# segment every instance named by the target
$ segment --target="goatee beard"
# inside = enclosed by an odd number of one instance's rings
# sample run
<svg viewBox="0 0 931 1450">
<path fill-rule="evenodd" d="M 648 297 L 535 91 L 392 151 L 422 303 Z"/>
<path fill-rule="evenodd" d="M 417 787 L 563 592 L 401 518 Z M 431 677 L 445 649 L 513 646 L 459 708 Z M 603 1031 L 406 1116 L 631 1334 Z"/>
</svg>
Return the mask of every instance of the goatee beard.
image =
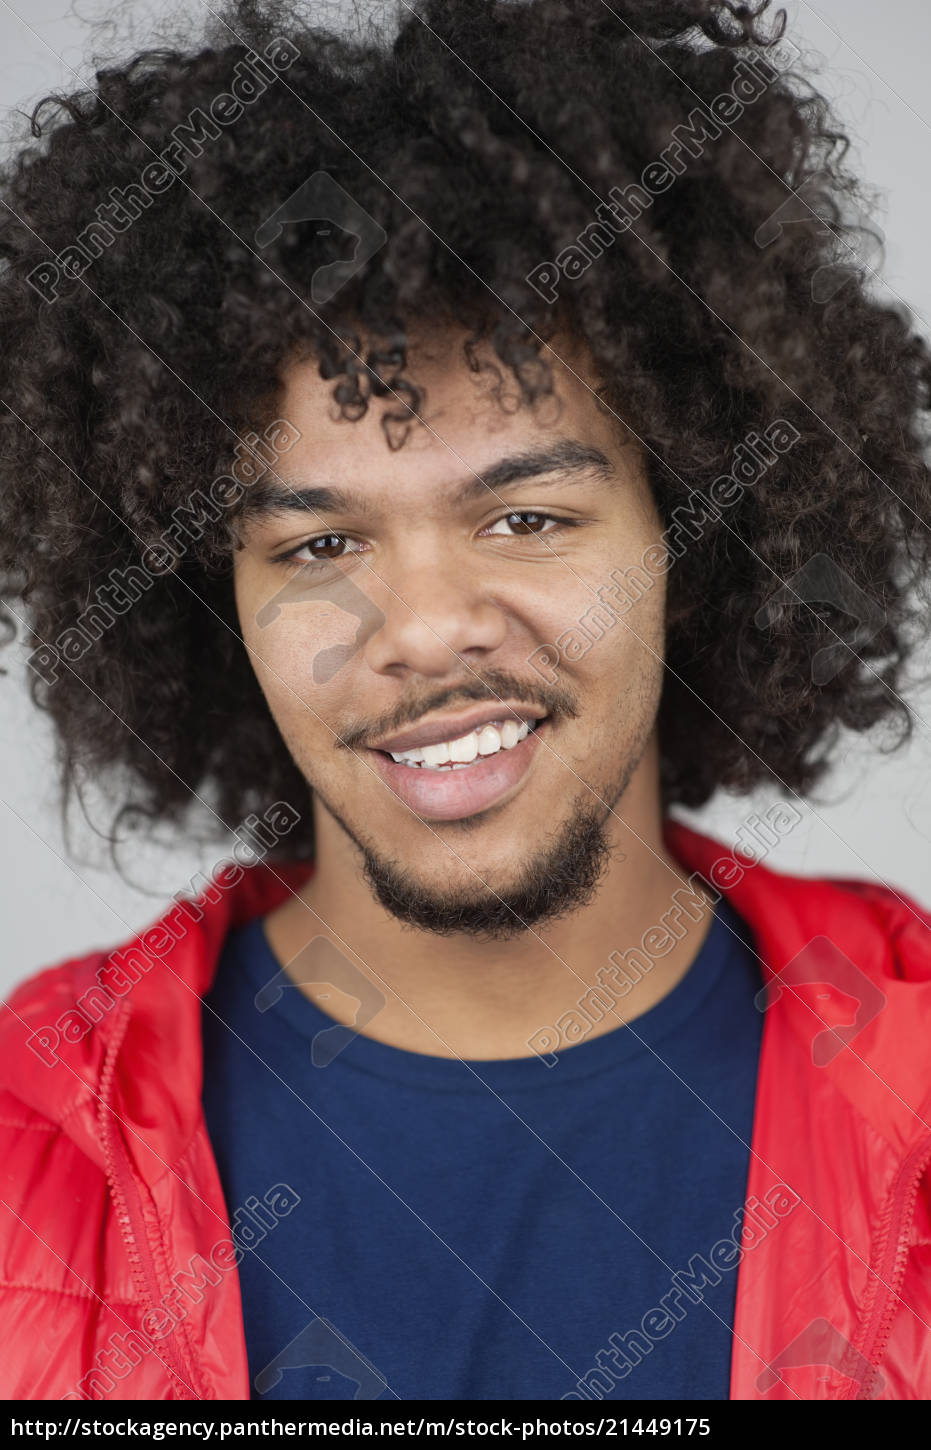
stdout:
<svg viewBox="0 0 931 1450">
<path fill-rule="evenodd" d="M 439 935 L 457 935 L 499 941 L 515 938 L 527 929 L 558 918 L 588 905 L 613 855 L 606 824 L 610 811 L 597 801 L 572 815 L 548 848 L 526 859 L 517 882 L 497 889 L 484 885 L 478 873 L 472 884 L 451 893 L 424 886 L 394 860 L 380 856 L 357 840 L 364 859 L 364 879 L 383 908 L 404 924 Z"/>
</svg>

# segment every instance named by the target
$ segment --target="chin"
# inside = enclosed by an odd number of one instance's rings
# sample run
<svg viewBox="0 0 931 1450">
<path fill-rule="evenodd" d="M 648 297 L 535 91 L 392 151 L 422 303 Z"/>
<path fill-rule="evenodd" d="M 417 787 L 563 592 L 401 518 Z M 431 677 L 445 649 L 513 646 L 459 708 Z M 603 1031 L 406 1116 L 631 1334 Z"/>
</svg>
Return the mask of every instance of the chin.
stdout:
<svg viewBox="0 0 931 1450">
<path fill-rule="evenodd" d="M 464 851 L 459 870 L 446 871 L 441 881 L 431 882 L 406 864 L 395 848 L 391 858 L 364 848 L 364 878 L 381 906 L 401 922 L 438 934 L 459 934 L 503 941 L 546 921 L 553 920 L 589 904 L 610 861 L 610 844 L 604 828 L 603 812 L 592 807 L 560 826 L 552 827 L 544 839 L 537 837 L 532 858 L 525 845 L 535 834 L 524 830 L 516 838 L 497 843 L 500 868 L 485 849 L 471 862 Z"/>
</svg>

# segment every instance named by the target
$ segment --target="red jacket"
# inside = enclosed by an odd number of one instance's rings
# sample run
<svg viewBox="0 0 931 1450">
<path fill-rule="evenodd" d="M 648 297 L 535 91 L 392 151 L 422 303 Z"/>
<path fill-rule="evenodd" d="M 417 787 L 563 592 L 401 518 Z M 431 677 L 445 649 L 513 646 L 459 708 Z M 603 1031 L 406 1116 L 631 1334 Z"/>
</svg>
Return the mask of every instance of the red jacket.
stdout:
<svg viewBox="0 0 931 1450">
<path fill-rule="evenodd" d="M 247 1399 L 249 1383 L 236 1262 L 224 1200 L 202 1113 L 200 1003 L 229 929 L 276 906 L 308 869 L 260 865 L 167 916 L 124 948 L 63 963 L 24 982 L 9 1000 L 0 1031 L 0 1154 L 2 1250 L 0 1393 L 7 1398 Z M 880 886 L 851 880 L 811 880 L 778 873 L 671 821 L 666 843 L 686 869 L 713 881 L 750 925 L 769 985 L 746 1201 L 777 1208 L 748 1211 L 737 1281 L 730 1397 L 740 1399 L 931 1398 L 931 916 L 914 902 Z"/>
</svg>

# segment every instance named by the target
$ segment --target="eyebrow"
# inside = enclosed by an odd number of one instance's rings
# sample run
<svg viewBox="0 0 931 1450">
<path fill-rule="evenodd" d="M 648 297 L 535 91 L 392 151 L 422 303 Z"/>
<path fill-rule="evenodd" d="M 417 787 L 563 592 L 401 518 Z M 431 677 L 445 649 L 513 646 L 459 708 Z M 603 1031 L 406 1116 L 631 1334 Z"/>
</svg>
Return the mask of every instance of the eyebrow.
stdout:
<svg viewBox="0 0 931 1450">
<path fill-rule="evenodd" d="M 602 483 L 616 479 L 616 467 L 600 449 L 568 438 L 553 446 L 523 452 L 502 458 L 482 472 L 451 485 L 449 502 L 454 508 L 468 503 L 488 491 L 500 491 L 534 479 L 541 485 L 560 481 L 545 475 L 590 475 Z M 350 488 L 327 484 L 310 485 L 278 476 L 268 469 L 250 486 L 242 510 L 243 518 L 252 521 L 293 512 L 319 511 L 340 514 L 364 514 L 371 506 L 365 495 Z"/>
</svg>

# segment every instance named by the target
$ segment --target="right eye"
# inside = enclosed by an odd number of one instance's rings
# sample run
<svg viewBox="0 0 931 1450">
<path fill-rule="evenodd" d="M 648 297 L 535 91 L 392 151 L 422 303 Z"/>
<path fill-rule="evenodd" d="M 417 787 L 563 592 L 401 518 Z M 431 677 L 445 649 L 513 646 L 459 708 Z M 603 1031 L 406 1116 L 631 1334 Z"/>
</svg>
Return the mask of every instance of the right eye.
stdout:
<svg viewBox="0 0 931 1450">
<path fill-rule="evenodd" d="M 279 562 L 292 561 L 305 564 L 317 562 L 331 562 L 345 556 L 341 553 L 345 548 L 350 554 L 362 551 L 358 541 L 353 540 L 343 534 L 329 533 L 312 537 L 280 557 Z"/>
</svg>

